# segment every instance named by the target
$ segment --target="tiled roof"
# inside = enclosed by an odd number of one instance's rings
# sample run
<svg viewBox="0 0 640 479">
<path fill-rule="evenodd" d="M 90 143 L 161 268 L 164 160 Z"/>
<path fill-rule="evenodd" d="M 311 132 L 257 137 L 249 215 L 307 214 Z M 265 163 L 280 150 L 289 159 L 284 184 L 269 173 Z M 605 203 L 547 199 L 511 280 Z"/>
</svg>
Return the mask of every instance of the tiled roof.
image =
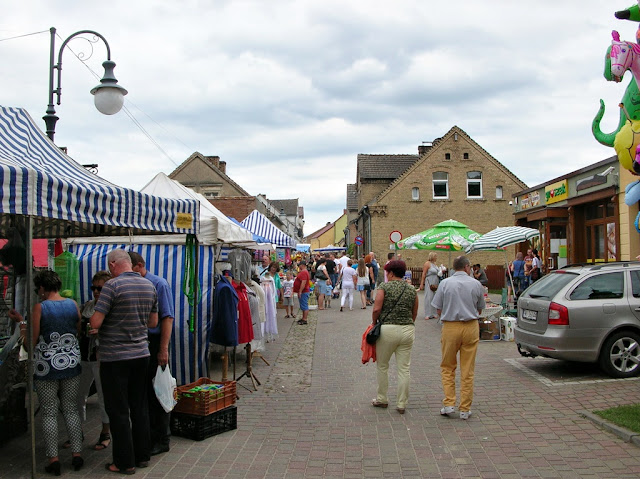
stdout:
<svg viewBox="0 0 640 479">
<path fill-rule="evenodd" d="M 289 199 L 269 200 L 271 204 L 275 207 L 278 212 L 282 209 L 284 209 L 284 213 L 288 216 L 296 216 L 298 212 L 298 204 L 299 200 L 297 199 Z"/>
<path fill-rule="evenodd" d="M 357 160 L 358 176 L 360 180 L 393 179 L 397 178 L 419 159 L 418 155 L 414 154 L 399 154 L 395 155 L 385 154 L 357 154 Z"/>
<path fill-rule="evenodd" d="M 346 206 L 348 211 L 354 211 L 358 209 L 358 198 L 356 184 L 347 184 Z"/>
<path fill-rule="evenodd" d="M 314 238 L 314 239 L 319 237 L 330 229 L 334 226 L 334 223 L 329 223 L 307 236 L 307 238 Z"/>
</svg>

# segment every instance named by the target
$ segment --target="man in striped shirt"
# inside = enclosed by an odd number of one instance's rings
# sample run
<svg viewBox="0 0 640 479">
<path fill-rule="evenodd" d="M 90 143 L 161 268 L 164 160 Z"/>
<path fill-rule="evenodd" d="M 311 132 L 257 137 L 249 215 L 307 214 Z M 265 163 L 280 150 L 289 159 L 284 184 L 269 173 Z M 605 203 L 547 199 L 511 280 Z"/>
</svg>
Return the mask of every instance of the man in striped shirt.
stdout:
<svg viewBox="0 0 640 479">
<path fill-rule="evenodd" d="M 113 472 L 132 473 L 136 467 L 146 467 L 150 458 L 150 442 L 147 385 L 147 374 L 149 361 L 148 328 L 157 326 L 158 321 L 156 289 L 151 282 L 132 270 L 132 262 L 127 252 L 117 248 L 108 254 L 108 266 L 113 278 L 105 283 L 90 321 L 92 329 L 98 329 L 98 357 L 106 411 L 110 419 L 113 451 L 113 463 L 107 464 L 107 469 Z"/>
</svg>

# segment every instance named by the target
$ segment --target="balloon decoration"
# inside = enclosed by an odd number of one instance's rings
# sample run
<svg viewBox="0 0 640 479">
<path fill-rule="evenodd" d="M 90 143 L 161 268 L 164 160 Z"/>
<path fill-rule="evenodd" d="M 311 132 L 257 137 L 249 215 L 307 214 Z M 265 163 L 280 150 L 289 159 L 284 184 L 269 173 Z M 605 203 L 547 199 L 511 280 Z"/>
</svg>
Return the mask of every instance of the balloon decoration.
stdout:
<svg viewBox="0 0 640 479">
<path fill-rule="evenodd" d="M 592 132 L 597 141 L 607 146 L 612 146 L 616 152 L 621 166 L 637 176 L 640 174 L 640 27 L 636 34 L 636 42 L 622 41 L 618 32 L 614 30 L 612 34 L 612 41 L 606 52 L 604 76 L 607 81 L 621 82 L 626 72 L 630 70 L 632 77 L 619 104 L 620 110 L 620 118 L 618 126 L 615 131 L 608 133 L 601 132 L 600 122 L 604 115 L 605 109 L 604 101 L 600 100 L 600 108 L 592 123 Z M 625 203 L 630 206 L 640 201 L 640 181 L 634 181 L 625 187 Z M 627 9 L 615 13 L 616 18 L 640 22 L 640 0 L 637 5 L 633 5 Z M 640 212 L 634 222 L 637 231 L 640 232 Z"/>
</svg>

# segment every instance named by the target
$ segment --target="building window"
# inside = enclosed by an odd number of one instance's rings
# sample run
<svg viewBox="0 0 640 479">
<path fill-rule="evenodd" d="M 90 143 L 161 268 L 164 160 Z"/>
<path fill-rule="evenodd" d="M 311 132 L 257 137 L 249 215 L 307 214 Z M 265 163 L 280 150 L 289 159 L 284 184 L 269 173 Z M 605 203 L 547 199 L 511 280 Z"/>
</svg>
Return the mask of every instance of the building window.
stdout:
<svg viewBox="0 0 640 479">
<path fill-rule="evenodd" d="M 467 198 L 482 198 L 482 173 L 478 171 L 471 171 L 467 173 Z"/>
<path fill-rule="evenodd" d="M 451 158 L 451 154 L 449 153 L 445 153 L 445 160 L 450 160 Z"/>
<path fill-rule="evenodd" d="M 412 200 L 417 201 L 420 199 L 419 187 L 415 187 L 413 188 L 412 189 Z"/>
<path fill-rule="evenodd" d="M 433 199 L 448 199 L 448 172 L 433 172 Z"/>
<path fill-rule="evenodd" d="M 463 159 L 469 159 L 469 153 L 463 153 Z"/>
<path fill-rule="evenodd" d="M 203 196 L 204 196 L 207 198 L 213 198 L 218 196 L 218 192 L 212 191 L 206 191 Z"/>
<path fill-rule="evenodd" d="M 496 186 L 496 199 L 503 199 L 503 190 L 502 186 Z"/>
</svg>

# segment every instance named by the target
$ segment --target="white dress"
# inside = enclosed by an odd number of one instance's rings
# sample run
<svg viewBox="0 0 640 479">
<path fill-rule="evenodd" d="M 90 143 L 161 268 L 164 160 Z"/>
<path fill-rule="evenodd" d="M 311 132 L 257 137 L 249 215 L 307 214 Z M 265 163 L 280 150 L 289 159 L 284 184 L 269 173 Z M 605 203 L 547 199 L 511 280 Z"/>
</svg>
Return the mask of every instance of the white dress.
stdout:
<svg viewBox="0 0 640 479">
<path fill-rule="evenodd" d="M 274 340 L 278 335 L 277 324 L 275 295 L 276 291 L 274 278 L 268 274 L 264 274 L 260 279 L 262 287 L 265 293 L 265 316 L 266 320 L 264 324 L 264 337 L 267 342 Z"/>
</svg>

